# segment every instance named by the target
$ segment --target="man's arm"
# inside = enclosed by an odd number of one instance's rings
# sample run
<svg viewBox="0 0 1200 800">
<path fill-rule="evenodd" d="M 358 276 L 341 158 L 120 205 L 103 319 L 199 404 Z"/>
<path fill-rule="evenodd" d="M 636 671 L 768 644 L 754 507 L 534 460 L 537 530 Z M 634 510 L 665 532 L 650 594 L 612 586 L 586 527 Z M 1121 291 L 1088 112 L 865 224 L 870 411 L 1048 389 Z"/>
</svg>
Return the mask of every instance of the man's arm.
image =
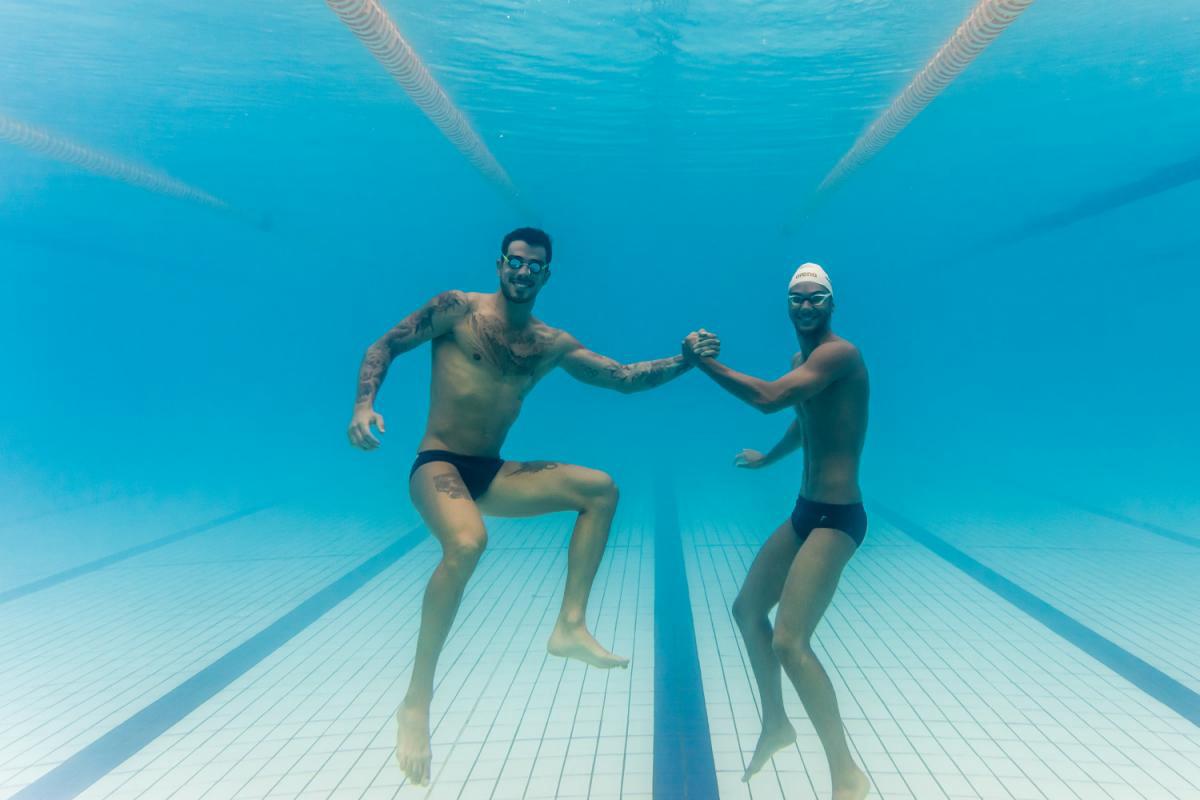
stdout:
<svg viewBox="0 0 1200 800">
<path fill-rule="evenodd" d="M 702 370 L 733 395 L 764 413 L 772 413 L 791 407 L 816 395 L 844 374 L 852 365 L 855 351 L 852 345 L 841 341 L 818 345 L 805 362 L 775 381 L 765 381 L 736 371 L 710 358 L 701 358 L 699 365 Z"/>
<path fill-rule="evenodd" d="M 768 452 L 764 454 L 748 449 L 742 451 L 734 461 L 737 466 L 754 469 L 764 467 L 776 462 L 804 445 L 804 429 L 798 417 L 791 424 L 779 442 Z"/>
<path fill-rule="evenodd" d="M 796 418 L 792 422 L 782 438 L 764 457 L 763 466 L 773 463 L 804 446 L 804 430 L 800 419 Z"/>
<path fill-rule="evenodd" d="M 792 422 L 780 441 L 766 454 L 747 448 L 740 452 L 735 459 L 735 465 L 743 468 L 754 469 L 765 467 L 776 462 L 792 452 L 804 446 L 804 429 L 798 416 Z M 798 352 L 791 358 L 791 368 L 795 369 L 804 363 L 804 357 L 802 352 Z"/>
<path fill-rule="evenodd" d="M 448 291 L 438 295 L 404 319 L 381 337 L 368 348 L 360 366 L 357 397 L 354 406 L 370 408 L 383 381 L 391 361 L 397 356 L 449 331 L 455 322 L 465 314 L 468 308 L 466 294 L 460 291 Z"/>
<path fill-rule="evenodd" d="M 371 431 L 372 424 L 381 432 L 385 431 L 384 420 L 373 408 L 374 401 L 391 361 L 398 355 L 451 330 L 455 321 L 465 315 L 469 307 L 466 295 L 459 291 L 448 291 L 437 296 L 408 316 L 369 347 L 360 366 L 357 395 L 348 435 L 351 444 L 365 450 L 373 450 L 381 444 Z"/>
<path fill-rule="evenodd" d="M 622 364 L 612 359 L 589 350 L 568 334 L 564 334 L 564 346 L 566 350 L 559 363 L 569 375 L 585 383 L 626 393 L 641 391 L 659 386 L 683 374 L 694 366 L 694 359 L 689 360 L 682 355 L 628 364 Z M 719 354 L 719 343 L 712 337 L 702 339 L 697 346 L 700 351 L 712 355 Z"/>
</svg>

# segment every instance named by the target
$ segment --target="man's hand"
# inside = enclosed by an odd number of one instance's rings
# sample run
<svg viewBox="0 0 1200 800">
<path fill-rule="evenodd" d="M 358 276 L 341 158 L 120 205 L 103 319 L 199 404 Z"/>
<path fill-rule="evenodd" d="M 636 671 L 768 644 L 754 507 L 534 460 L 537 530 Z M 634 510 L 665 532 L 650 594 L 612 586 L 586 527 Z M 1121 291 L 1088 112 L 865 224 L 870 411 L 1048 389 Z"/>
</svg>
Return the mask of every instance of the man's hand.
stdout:
<svg viewBox="0 0 1200 800">
<path fill-rule="evenodd" d="M 692 332 L 682 342 L 682 356 L 689 364 L 694 364 L 703 358 L 716 358 L 720 352 L 720 341 L 718 337 L 702 328 L 698 331 Z"/>
<path fill-rule="evenodd" d="M 766 466 L 764 453 L 751 449 L 743 449 L 735 458 L 735 466 L 748 469 L 757 469 Z"/>
<path fill-rule="evenodd" d="M 348 431 L 348 435 L 351 445 L 364 450 L 373 450 L 380 446 L 379 440 L 372 433 L 371 428 L 372 424 L 377 427 L 380 433 L 386 433 L 383 418 L 370 407 L 364 406 L 355 409 Z"/>
</svg>

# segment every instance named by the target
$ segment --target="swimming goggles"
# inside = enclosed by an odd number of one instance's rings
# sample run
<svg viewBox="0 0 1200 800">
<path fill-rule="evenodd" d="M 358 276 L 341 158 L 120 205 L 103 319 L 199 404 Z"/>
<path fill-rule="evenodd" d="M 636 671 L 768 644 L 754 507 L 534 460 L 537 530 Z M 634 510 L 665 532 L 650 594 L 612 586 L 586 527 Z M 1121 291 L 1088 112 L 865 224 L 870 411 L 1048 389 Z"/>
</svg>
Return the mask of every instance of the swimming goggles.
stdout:
<svg viewBox="0 0 1200 800">
<path fill-rule="evenodd" d="M 809 301 L 814 307 L 824 307 L 831 301 L 832 293 L 821 291 L 809 294 L 795 293 L 789 293 L 789 304 L 796 306 L 802 306 L 805 301 Z"/>
<path fill-rule="evenodd" d="M 501 253 L 501 258 L 506 265 L 511 269 L 518 272 L 523 266 L 528 267 L 531 274 L 537 275 L 549 267 L 549 263 L 545 263 L 535 260 L 528 260 L 520 256 L 508 256 Z"/>
</svg>

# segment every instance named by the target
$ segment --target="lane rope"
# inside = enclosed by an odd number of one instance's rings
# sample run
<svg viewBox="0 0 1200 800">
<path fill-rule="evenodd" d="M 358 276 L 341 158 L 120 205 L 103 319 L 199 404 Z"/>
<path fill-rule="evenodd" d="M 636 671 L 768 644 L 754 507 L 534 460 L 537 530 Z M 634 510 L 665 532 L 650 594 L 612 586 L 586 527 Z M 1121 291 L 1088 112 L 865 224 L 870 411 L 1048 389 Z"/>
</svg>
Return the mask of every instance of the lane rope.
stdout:
<svg viewBox="0 0 1200 800">
<path fill-rule="evenodd" d="M 396 25 L 376 0 L 326 0 L 327 4 L 401 86 L 417 106 L 438 128 L 443 134 L 484 176 L 515 197 L 519 194 L 510 177 L 465 117 L 425 66 L 418 55 L 401 34 Z"/>
<path fill-rule="evenodd" d="M 0 139 L 58 161 L 73 165 L 89 172 L 113 179 L 157 193 L 203 204 L 222 211 L 232 212 L 228 202 L 170 176 L 164 172 L 139 165 L 115 156 L 94 150 L 40 128 L 0 115 Z"/>
<path fill-rule="evenodd" d="M 982 0 L 967 18 L 891 104 L 864 132 L 821 182 L 815 195 L 825 194 L 876 154 L 904 128 L 965 69 L 973 60 L 1032 4 L 1035 0 Z"/>
</svg>

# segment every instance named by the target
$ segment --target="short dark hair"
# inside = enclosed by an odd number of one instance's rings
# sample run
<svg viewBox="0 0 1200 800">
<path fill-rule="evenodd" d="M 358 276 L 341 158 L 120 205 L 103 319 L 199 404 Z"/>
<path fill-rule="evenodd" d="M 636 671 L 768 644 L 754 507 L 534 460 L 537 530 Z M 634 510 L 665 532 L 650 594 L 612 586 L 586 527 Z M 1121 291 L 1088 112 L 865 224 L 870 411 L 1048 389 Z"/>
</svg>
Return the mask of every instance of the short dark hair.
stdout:
<svg viewBox="0 0 1200 800">
<path fill-rule="evenodd" d="M 510 232 L 503 238 L 501 246 L 501 253 L 507 256 L 509 245 L 514 241 L 522 241 L 533 247 L 541 247 L 545 250 L 547 265 L 552 259 L 552 244 L 549 235 L 540 229 L 529 227 L 521 227 Z"/>
</svg>

